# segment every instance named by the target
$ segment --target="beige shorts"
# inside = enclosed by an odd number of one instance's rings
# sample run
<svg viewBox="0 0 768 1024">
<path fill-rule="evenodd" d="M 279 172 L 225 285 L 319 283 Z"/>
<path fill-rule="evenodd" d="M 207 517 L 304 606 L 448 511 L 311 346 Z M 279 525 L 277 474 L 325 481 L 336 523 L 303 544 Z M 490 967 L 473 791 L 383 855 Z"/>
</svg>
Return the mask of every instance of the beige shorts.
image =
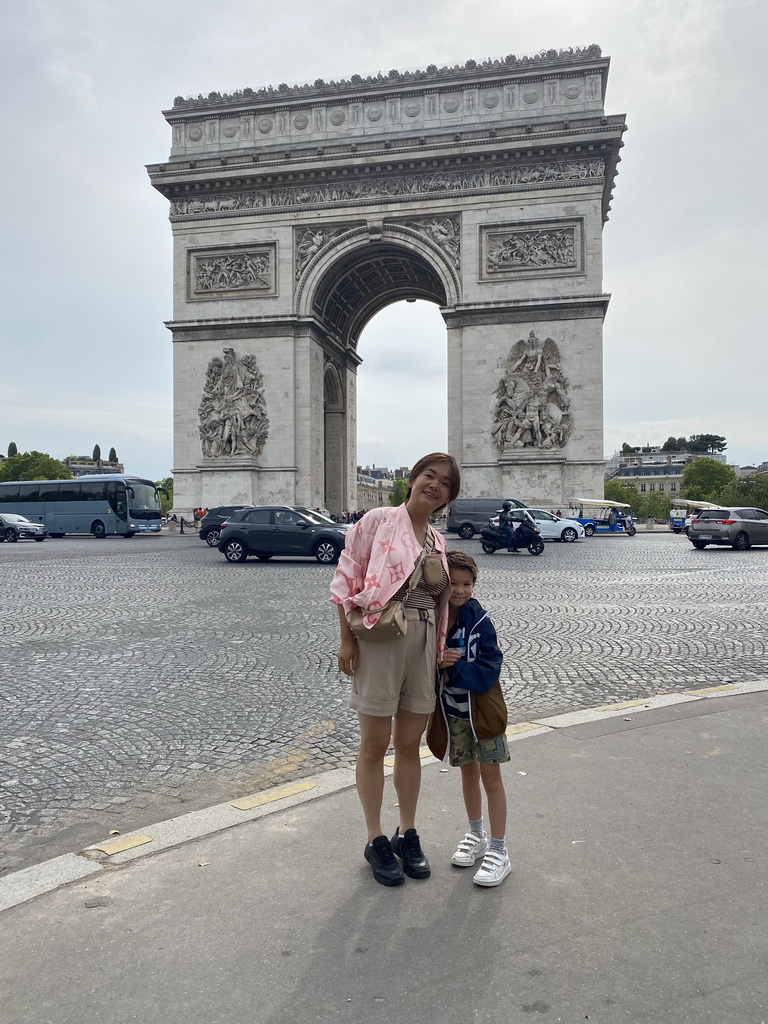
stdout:
<svg viewBox="0 0 768 1024">
<path fill-rule="evenodd" d="M 392 716 L 400 709 L 419 714 L 430 714 L 435 708 L 436 640 L 435 612 L 406 608 L 405 612 L 408 625 L 406 635 L 387 642 L 374 642 L 358 641 L 359 656 L 357 669 L 353 677 L 349 706 L 362 713 L 374 716 Z"/>
</svg>

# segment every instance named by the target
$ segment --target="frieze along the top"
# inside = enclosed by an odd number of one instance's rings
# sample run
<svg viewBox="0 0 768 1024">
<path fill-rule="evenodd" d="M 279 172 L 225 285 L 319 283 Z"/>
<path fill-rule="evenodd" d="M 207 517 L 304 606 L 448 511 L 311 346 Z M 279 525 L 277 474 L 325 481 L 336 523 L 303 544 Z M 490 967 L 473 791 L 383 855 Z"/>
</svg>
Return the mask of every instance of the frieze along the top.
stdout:
<svg viewBox="0 0 768 1024">
<path fill-rule="evenodd" d="M 172 111 L 190 110 L 227 105 L 252 105 L 256 103 L 271 103 L 298 98 L 322 98 L 342 93 L 385 92 L 395 87 L 416 85 L 421 86 L 451 82 L 474 81 L 490 73 L 505 73 L 534 70 L 544 71 L 577 63 L 591 61 L 601 57 L 602 51 L 598 45 L 592 44 L 587 47 L 563 50 L 547 49 L 532 55 L 517 56 L 512 54 L 499 58 L 482 61 L 469 60 L 462 65 L 445 66 L 429 65 L 426 69 L 408 70 L 391 70 L 386 76 L 380 72 L 374 76 L 353 75 L 350 79 L 326 81 L 317 78 L 314 83 L 271 86 L 254 89 L 248 88 L 229 94 L 213 91 L 206 96 L 188 97 L 176 96 Z"/>
<path fill-rule="evenodd" d="M 490 193 L 513 189 L 521 191 L 551 187 L 564 187 L 605 181 L 606 162 L 603 157 L 590 157 L 586 159 L 569 159 L 534 161 L 503 167 L 451 170 L 429 170 L 405 174 L 386 175 L 331 181 L 305 182 L 298 185 L 271 187 L 213 195 L 192 194 L 171 198 L 170 218 L 239 216 L 306 207 L 330 207 L 374 204 L 423 199 L 437 196 Z"/>
</svg>

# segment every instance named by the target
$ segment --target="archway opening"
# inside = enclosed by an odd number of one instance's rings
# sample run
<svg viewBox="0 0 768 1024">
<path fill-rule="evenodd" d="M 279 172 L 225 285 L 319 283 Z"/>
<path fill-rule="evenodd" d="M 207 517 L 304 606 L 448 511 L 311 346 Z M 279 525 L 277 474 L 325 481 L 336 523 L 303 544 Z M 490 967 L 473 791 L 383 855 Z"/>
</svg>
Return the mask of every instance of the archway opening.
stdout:
<svg viewBox="0 0 768 1024">
<path fill-rule="evenodd" d="M 388 305 L 370 320 L 361 334 L 357 349 L 363 361 L 357 371 L 357 463 L 361 466 L 387 466 L 390 470 L 411 465 L 426 452 L 446 449 L 448 424 L 446 328 L 437 304 L 433 302 L 408 300 Z"/>
<path fill-rule="evenodd" d="M 337 513 L 344 507 L 344 418 L 345 408 L 342 383 L 337 369 L 329 364 L 325 370 L 323 383 L 324 399 L 324 499 L 325 507 Z"/>
<path fill-rule="evenodd" d="M 395 244 L 379 242 L 354 251 L 337 262 L 314 296 L 313 310 L 329 333 L 348 345 L 356 345 L 365 326 L 375 315 L 386 307 L 403 300 L 410 302 L 420 299 L 446 306 L 447 302 L 445 288 L 435 268 L 420 253 Z"/>
<path fill-rule="evenodd" d="M 446 326 L 439 311 L 455 301 L 450 268 L 438 249 L 415 232 L 402 228 L 405 239 L 378 238 L 340 254 L 311 288 L 310 309 L 328 337 L 324 391 L 324 504 L 333 512 L 383 503 L 380 492 L 364 501 L 358 494 L 356 467 L 375 464 L 393 469 L 413 464 L 427 450 L 445 449 L 447 433 L 446 396 L 447 360 Z M 329 363 L 337 368 L 339 388 L 328 377 Z M 346 360 L 333 359 L 340 346 L 350 357 Z"/>
</svg>

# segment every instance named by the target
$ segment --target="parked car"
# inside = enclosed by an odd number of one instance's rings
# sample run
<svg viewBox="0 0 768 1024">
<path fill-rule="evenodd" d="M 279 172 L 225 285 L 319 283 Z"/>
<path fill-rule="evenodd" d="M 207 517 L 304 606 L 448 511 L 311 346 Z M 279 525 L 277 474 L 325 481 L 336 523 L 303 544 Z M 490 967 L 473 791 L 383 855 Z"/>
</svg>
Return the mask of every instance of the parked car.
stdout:
<svg viewBox="0 0 768 1024">
<path fill-rule="evenodd" d="M 458 498 L 449 504 L 446 528 L 447 532 L 454 532 L 464 539 L 471 539 L 475 533 L 487 525 L 490 518 L 501 509 L 504 498 Z M 525 507 L 523 503 L 515 499 L 509 499 L 514 507 Z"/>
<path fill-rule="evenodd" d="M 577 521 L 557 516 L 547 510 L 526 507 L 526 511 L 534 518 L 539 529 L 541 540 L 572 542 L 585 537 L 585 527 Z M 491 521 L 498 526 L 498 517 L 494 517 Z"/>
<path fill-rule="evenodd" d="M 768 545 L 768 512 L 762 509 L 747 507 L 721 507 L 704 509 L 699 511 L 688 527 L 688 537 L 695 548 L 703 550 L 708 544 L 729 545 L 736 550 L 745 550 L 754 545 Z"/>
<path fill-rule="evenodd" d="M 30 538 L 40 542 L 44 541 L 49 534 L 44 524 L 33 523 L 23 516 L 4 512 L 0 516 L 0 542 L 5 541 L 14 542 L 24 538 Z"/>
<path fill-rule="evenodd" d="M 336 524 L 310 509 L 283 505 L 247 507 L 233 514 L 229 520 L 219 526 L 220 536 L 218 548 L 230 562 L 243 562 L 250 555 L 254 555 L 261 561 L 266 561 L 276 555 L 314 556 L 320 564 L 336 563 L 344 544 L 345 533 L 351 528 L 348 524 Z"/>
<path fill-rule="evenodd" d="M 220 537 L 220 525 L 228 519 L 235 513 L 245 508 L 253 507 L 254 505 L 236 504 L 232 505 L 219 506 L 209 510 L 200 522 L 199 531 L 199 537 L 212 547 L 217 547 Z"/>
</svg>

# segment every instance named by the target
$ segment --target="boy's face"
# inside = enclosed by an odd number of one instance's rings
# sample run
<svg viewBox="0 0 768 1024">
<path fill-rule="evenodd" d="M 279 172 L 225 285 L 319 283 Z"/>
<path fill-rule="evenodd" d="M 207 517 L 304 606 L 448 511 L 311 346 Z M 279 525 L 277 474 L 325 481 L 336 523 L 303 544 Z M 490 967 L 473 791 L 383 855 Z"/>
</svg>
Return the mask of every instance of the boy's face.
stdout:
<svg viewBox="0 0 768 1024">
<path fill-rule="evenodd" d="M 474 586 L 474 581 L 471 571 L 467 569 L 450 567 L 449 576 L 451 592 L 449 599 L 449 605 L 455 608 L 459 608 L 472 598 Z"/>
</svg>

